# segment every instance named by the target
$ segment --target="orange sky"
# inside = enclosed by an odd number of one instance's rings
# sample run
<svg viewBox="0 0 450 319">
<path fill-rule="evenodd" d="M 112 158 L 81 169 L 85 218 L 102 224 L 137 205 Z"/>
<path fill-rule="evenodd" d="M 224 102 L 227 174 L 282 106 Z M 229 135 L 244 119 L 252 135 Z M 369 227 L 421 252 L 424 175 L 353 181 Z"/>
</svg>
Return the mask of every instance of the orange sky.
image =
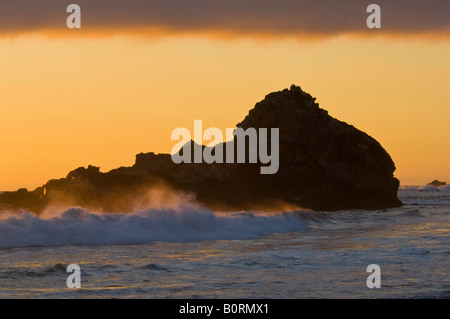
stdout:
<svg viewBox="0 0 450 319">
<path fill-rule="evenodd" d="M 450 133 L 450 92 L 448 88 L 450 69 L 450 42 L 445 40 L 339 36 L 313 40 L 288 38 L 253 39 L 249 37 L 233 39 L 181 35 L 150 38 L 119 36 L 76 38 L 50 38 L 32 34 L 0 39 L 0 190 L 14 190 L 20 187 L 35 188 L 50 179 L 64 177 L 72 169 L 90 164 L 100 166 L 102 171 L 133 164 L 135 154 L 148 151 L 169 152 L 176 142 L 170 140 L 172 129 L 186 127 L 192 130 L 194 119 L 202 119 L 204 128 L 214 126 L 224 130 L 240 122 L 252 107 L 268 93 L 286 88 L 295 83 L 317 98 L 317 102 L 333 116 L 357 127 L 377 139 L 391 155 L 397 167 L 396 175 L 403 185 L 424 184 L 436 178 L 450 182 Z"/>
</svg>

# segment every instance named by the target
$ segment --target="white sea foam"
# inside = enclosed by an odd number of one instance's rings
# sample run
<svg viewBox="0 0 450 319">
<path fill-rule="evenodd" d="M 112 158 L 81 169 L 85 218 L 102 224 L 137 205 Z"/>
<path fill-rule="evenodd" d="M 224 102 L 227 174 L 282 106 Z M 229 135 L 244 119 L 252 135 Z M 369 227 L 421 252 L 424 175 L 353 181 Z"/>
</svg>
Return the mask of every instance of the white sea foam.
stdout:
<svg viewBox="0 0 450 319">
<path fill-rule="evenodd" d="M 56 216 L 37 216 L 29 213 L 15 214 L 10 214 L 0 217 L 0 248 L 36 246 L 89 245 L 106 245 L 141 244 L 162 241 L 189 241 L 257 238 L 275 233 L 283 233 L 303 230 L 306 228 L 302 220 L 293 213 L 283 213 L 267 215 L 252 213 L 216 213 L 209 210 L 196 207 L 185 207 L 177 209 L 152 209 L 129 214 L 105 214 L 90 212 L 81 208 L 72 208 L 64 211 Z"/>
</svg>

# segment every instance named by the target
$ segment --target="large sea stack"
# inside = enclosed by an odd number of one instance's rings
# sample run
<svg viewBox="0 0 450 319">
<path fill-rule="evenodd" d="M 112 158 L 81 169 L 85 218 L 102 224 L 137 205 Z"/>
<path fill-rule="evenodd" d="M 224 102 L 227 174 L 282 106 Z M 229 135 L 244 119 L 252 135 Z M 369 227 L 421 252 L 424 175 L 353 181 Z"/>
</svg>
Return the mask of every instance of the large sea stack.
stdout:
<svg viewBox="0 0 450 319">
<path fill-rule="evenodd" d="M 316 99 L 293 84 L 290 89 L 271 93 L 255 106 L 237 127 L 247 128 L 279 128 L 279 169 L 276 174 L 268 175 L 260 174 L 261 163 L 251 164 L 205 164 L 174 164 L 169 154 L 140 153 L 136 157 L 136 163 L 131 167 L 122 167 L 103 174 L 96 167 L 80 168 L 73 171 L 65 178 L 51 181 L 32 192 L 24 190 L 0 194 L 0 209 L 24 209 L 39 212 L 49 203 L 69 198 L 72 204 L 110 211 L 134 210 L 137 199 L 146 188 L 163 184 L 176 190 L 195 194 L 196 201 L 214 209 L 229 209 L 238 210 L 269 207 L 274 203 L 286 203 L 314 210 L 372 209 L 384 209 L 403 205 L 397 197 L 399 182 L 394 176 L 395 166 L 390 156 L 376 140 L 352 126 L 332 117 L 316 103 Z"/>
<path fill-rule="evenodd" d="M 244 128 L 280 127 L 280 168 L 278 174 L 271 176 L 274 189 L 282 196 L 303 206 L 318 210 L 361 209 L 378 209 L 402 206 L 397 196 L 399 181 L 394 177 L 395 165 L 390 156 L 377 141 L 365 133 L 346 123 L 331 117 L 326 110 L 321 109 L 312 96 L 293 85 L 290 89 L 269 94 L 250 111 L 248 116 L 236 126 Z"/>
</svg>

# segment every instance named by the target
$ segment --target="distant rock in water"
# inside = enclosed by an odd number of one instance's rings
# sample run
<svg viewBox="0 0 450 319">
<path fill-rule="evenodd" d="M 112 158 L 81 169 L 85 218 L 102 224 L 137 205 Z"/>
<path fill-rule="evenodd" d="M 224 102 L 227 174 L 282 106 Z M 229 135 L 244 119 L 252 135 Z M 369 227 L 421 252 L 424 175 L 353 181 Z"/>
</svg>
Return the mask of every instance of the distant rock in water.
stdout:
<svg viewBox="0 0 450 319">
<path fill-rule="evenodd" d="M 437 187 L 446 186 L 447 184 L 446 182 L 442 182 L 438 180 L 435 180 L 427 184 L 429 186 L 433 186 Z"/>
<path fill-rule="evenodd" d="M 393 176 L 395 166 L 390 156 L 376 140 L 352 126 L 333 118 L 315 102 L 315 98 L 294 85 L 289 89 L 271 93 L 255 106 L 237 127 L 247 128 L 279 128 L 279 169 L 276 174 L 260 175 L 261 163 L 243 164 L 219 163 L 175 164 L 169 154 L 142 153 L 137 155 L 135 164 L 131 167 L 122 167 L 102 174 L 97 167 L 79 168 L 69 173 L 66 178 L 50 181 L 45 185 L 31 192 L 23 189 L 16 192 L 6 192 L 0 195 L 0 207 L 12 209 L 22 208 L 40 212 L 49 203 L 69 200 L 72 205 L 90 207 L 112 212 L 132 210 L 136 208 L 136 199 L 145 194 L 149 187 L 167 187 L 173 190 L 195 194 L 196 201 L 214 209 L 231 209 L 238 210 L 269 207 L 274 203 L 285 203 L 314 210 L 381 209 L 402 206 L 397 196 L 399 181 Z M 184 147 L 193 147 L 192 143 L 187 143 Z"/>
</svg>

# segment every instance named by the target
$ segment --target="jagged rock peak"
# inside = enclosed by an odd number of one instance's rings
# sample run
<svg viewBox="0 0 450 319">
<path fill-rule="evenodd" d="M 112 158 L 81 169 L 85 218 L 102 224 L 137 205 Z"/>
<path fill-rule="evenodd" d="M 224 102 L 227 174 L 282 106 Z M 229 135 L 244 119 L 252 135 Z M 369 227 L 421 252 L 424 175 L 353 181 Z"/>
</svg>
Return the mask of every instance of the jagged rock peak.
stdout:
<svg viewBox="0 0 450 319">
<path fill-rule="evenodd" d="M 254 108 L 250 110 L 248 115 L 242 122 L 237 124 L 237 127 L 247 128 L 252 127 L 258 128 L 261 127 L 277 127 L 275 122 L 280 123 L 280 120 L 285 119 L 281 122 L 289 122 L 288 116 L 303 114 L 303 116 L 316 116 L 321 117 L 329 115 L 327 111 L 319 107 L 315 97 L 313 97 L 308 93 L 302 90 L 300 86 L 292 84 L 290 89 L 285 89 L 281 91 L 273 92 L 265 96 L 265 99 L 257 103 Z"/>
</svg>

